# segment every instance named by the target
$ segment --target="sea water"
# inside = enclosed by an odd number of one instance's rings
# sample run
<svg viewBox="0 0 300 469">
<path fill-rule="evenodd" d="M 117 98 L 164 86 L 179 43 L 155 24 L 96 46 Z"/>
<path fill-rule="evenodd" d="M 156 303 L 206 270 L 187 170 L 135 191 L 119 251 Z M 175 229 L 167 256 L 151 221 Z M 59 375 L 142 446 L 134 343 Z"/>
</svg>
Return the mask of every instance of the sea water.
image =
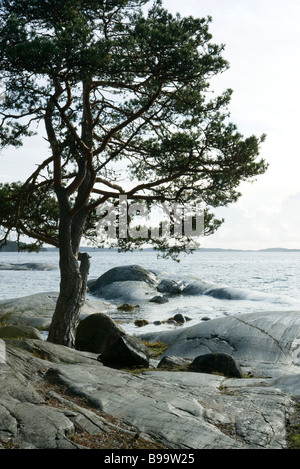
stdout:
<svg viewBox="0 0 300 469">
<path fill-rule="evenodd" d="M 207 319 L 260 311 L 285 311 L 300 310 L 300 252 L 224 251 L 197 251 L 190 255 L 181 255 L 179 263 L 169 259 L 157 258 L 157 253 L 148 250 L 122 253 L 110 250 L 95 250 L 90 252 L 91 258 L 90 279 L 95 279 L 113 267 L 136 264 L 154 272 L 161 278 L 172 279 L 190 286 L 190 294 L 171 297 L 168 303 L 160 304 L 146 302 L 141 304 L 130 313 L 121 312 L 115 308 L 110 313 L 113 318 L 121 322 L 124 329 L 131 334 L 137 332 L 137 328 L 134 324 L 135 319 L 146 319 L 150 324 L 144 327 L 143 331 L 171 328 L 176 327 L 171 323 L 165 322 L 179 312 L 190 319 L 183 327 Z M 5 270 L 0 271 L 0 300 L 20 297 L 42 292 L 54 292 L 59 290 L 59 260 L 57 250 L 37 253 L 24 253 L 6 252 L 0 253 L 0 263 L 43 263 L 55 265 L 56 269 L 44 271 L 36 270 L 27 271 Z M 161 326 L 153 325 L 158 321 L 162 322 Z M 207 284 L 211 292 L 207 295 Z"/>
</svg>

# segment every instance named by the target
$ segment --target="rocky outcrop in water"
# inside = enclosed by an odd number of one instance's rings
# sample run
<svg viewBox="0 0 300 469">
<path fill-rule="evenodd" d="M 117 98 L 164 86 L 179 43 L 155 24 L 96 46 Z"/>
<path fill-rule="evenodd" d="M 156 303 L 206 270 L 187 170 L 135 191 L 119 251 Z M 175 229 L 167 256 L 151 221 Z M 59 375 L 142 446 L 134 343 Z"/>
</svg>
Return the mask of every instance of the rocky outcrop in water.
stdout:
<svg viewBox="0 0 300 469">
<path fill-rule="evenodd" d="M 241 290 L 225 286 L 221 286 L 201 280 L 191 280 L 175 281 L 174 279 L 164 278 L 138 265 L 130 265 L 112 268 L 97 279 L 89 280 L 88 285 L 90 293 L 98 297 L 110 300 L 116 300 L 134 302 L 153 301 L 159 303 L 163 303 L 168 301 L 168 297 L 173 297 L 177 295 L 186 295 L 191 296 L 206 295 L 221 299 L 233 300 L 244 299 L 247 295 Z"/>
<path fill-rule="evenodd" d="M 36 263 L 24 263 L 20 264 L 14 263 L 5 263 L 1 262 L 0 265 L 0 270 L 7 270 L 26 271 L 31 270 L 38 271 L 45 271 L 56 270 L 58 267 L 54 265 L 50 264 Z"/>
<path fill-rule="evenodd" d="M 145 301 L 150 299 L 157 294 L 156 286 L 159 284 L 155 274 L 137 265 L 126 266 L 116 267 L 103 274 L 97 279 L 93 280 L 89 280 L 88 284 L 89 292 L 94 295 L 101 298 L 112 300 L 116 299 L 128 302 Z"/>
</svg>

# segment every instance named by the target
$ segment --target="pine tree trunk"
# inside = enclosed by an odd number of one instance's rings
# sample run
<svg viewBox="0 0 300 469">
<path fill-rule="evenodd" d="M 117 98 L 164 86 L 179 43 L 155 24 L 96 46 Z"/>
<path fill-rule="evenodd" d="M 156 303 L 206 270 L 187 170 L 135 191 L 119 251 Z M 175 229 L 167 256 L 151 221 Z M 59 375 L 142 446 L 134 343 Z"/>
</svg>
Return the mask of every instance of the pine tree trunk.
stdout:
<svg viewBox="0 0 300 469">
<path fill-rule="evenodd" d="M 57 302 L 56 307 L 49 330 L 48 341 L 69 347 L 74 349 L 75 343 L 75 336 L 80 317 L 80 312 L 86 297 L 86 292 L 90 263 L 89 258 L 91 257 L 86 253 L 78 253 L 79 247 L 74 247 L 74 231 L 72 234 L 72 220 L 65 220 L 61 221 L 60 234 L 60 274 L 61 276 L 59 296 Z M 78 231 L 81 231 L 81 226 L 77 225 Z M 80 242 L 81 237 L 77 236 Z"/>
<path fill-rule="evenodd" d="M 85 300 L 87 279 L 89 271 L 89 257 L 87 253 L 82 253 L 81 258 L 80 267 L 77 260 L 74 255 L 69 261 L 67 266 L 65 265 L 61 274 L 61 278 L 60 291 L 55 310 L 49 331 L 48 341 L 74 348 L 75 344 L 75 337 L 76 331 L 79 321 L 81 309 Z"/>
</svg>

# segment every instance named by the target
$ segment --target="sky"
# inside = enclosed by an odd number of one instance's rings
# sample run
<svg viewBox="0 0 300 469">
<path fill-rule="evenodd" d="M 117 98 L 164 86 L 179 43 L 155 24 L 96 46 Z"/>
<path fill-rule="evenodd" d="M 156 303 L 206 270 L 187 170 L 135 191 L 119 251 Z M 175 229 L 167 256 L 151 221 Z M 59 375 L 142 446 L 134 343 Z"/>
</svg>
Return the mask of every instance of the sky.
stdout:
<svg viewBox="0 0 300 469">
<path fill-rule="evenodd" d="M 164 0 L 164 6 L 172 12 L 177 11 L 184 16 L 191 15 L 197 17 L 212 16 L 210 27 L 214 42 L 225 45 L 224 56 L 230 64 L 230 69 L 217 79 L 220 90 L 230 88 L 234 91 L 230 107 L 232 121 L 245 136 L 267 134 L 266 142 L 262 145 L 260 154 L 269 164 L 268 171 L 252 183 L 243 183 L 240 187 L 242 195 L 238 202 L 214 212 L 225 218 L 225 222 L 217 233 L 203 240 L 203 247 L 220 247 L 244 249 L 262 249 L 270 247 L 300 248 L 300 168 L 299 129 L 300 89 L 299 85 L 300 63 L 300 31 L 299 27 L 300 15 L 300 0 L 218 0 Z"/>
<path fill-rule="evenodd" d="M 215 87 L 221 91 L 231 88 L 233 92 L 230 108 L 232 120 L 244 136 L 267 134 L 267 138 L 261 149 L 260 156 L 266 160 L 269 165 L 267 172 L 252 183 L 243 183 L 240 187 L 242 195 L 238 202 L 226 208 L 215 209 L 215 214 L 225 218 L 225 222 L 216 234 L 202 239 L 202 246 L 208 248 L 251 249 L 262 249 L 272 247 L 281 247 L 291 249 L 300 249 L 300 169 L 299 128 L 300 90 L 299 82 L 300 64 L 300 0 L 294 0 L 199 0 L 163 0 L 163 6 L 173 13 L 179 12 L 183 16 L 205 17 L 211 16 L 210 32 L 213 36 L 212 42 L 225 45 L 224 58 L 230 63 L 230 69 L 216 79 Z M 0 182 L 25 179 L 46 149 L 46 143 L 38 137 L 25 144 L 21 151 L 9 150 L 0 155 Z"/>
</svg>

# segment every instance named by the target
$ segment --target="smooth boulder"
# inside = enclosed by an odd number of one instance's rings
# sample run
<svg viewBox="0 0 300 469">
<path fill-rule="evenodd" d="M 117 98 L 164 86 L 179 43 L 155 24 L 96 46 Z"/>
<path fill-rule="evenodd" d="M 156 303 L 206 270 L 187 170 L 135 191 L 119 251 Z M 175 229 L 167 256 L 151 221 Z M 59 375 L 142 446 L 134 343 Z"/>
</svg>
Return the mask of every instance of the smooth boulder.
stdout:
<svg viewBox="0 0 300 469">
<path fill-rule="evenodd" d="M 5 325 L 21 325 L 30 326 L 40 330 L 46 331 L 49 329 L 59 294 L 56 292 L 44 292 L 17 298 L 7 299 L 0 301 L 0 324 Z M 99 300 L 87 298 L 84 303 L 81 314 L 81 319 L 87 315 L 101 311 L 106 311 L 112 308 L 110 304 Z"/>
<path fill-rule="evenodd" d="M 155 274 L 138 265 L 129 265 L 127 266 L 121 266 L 112 268 L 106 272 L 97 279 L 92 279 L 88 281 L 88 285 L 89 293 L 98 297 L 110 300 L 115 300 L 132 303 L 148 301 L 152 297 L 157 294 L 157 289 L 156 289 L 158 281 Z"/>
<path fill-rule="evenodd" d="M 156 287 L 158 282 L 155 274 L 137 265 L 128 265 L 126 266 L 114 267 L 106 272 L 97 279 L 93 280 L 89 280 L 88 285 L 89 293 L 98 297 L 110 300 L 119 300 L 128 303 L 142 302 L 147 301 L 157 293 Z"/>
<path fill-rule="evenodd" d="M 219 373 L 229 378 L 243 378 L 243 373 L 239 365 L 232 356 L 224 353 L 211 353 L 197 356 L 189 366 L 189 370 L 195 372 L 210 373 Z"/>
<path fill-rule="evenodd" d="M 127 281 L 133 281 L 144 282 L 151 286 L 156 286 L 157 284 L 156 276 L 154 274 L 142 267 L 137 265 L 131 265 L 125 266 L 115 267 L 109 270 L 102 275 L 96 280 L 92 280 L 88 282 L 89 290 L 93 293 L 97 293 L 103 290 L 103 288 L 113 283 Z"/>
<path fill-rule="evenodd" d="M 168 303 L 169 300 L 166 297 L 157 295 L 153 297 L 148 301 L 159 304 L 163 304 Z"/>
<path fill-rule="evenodd" d="M 185 286 L 178 283 L 173 280 L 166 279 L 162 279 L 164 280 L 161 280 L 157 288 L 158 292 L 171 295 L 176 295 L 181 294 Z"/>
<path fill-rule="evenodd" d="M 125 335 L 125 331 L 119 326 L 107 315 L 103 313 L 96 313 L 88 316 L 81 321 L 80 322 L 77 328 L 75 342 L 75 348 L 78 350 L 96 353 L 101 353 L 111 346 L 113 346 L 121 336 Z"/>
<path fill-rule="evenodd" d="M 133 336 L 123 335 L 112 345 L 105 350 L 97 359 L 102 362 L 104 366 L 108 366 L 117 368 L 138 367 L 148 367 L 150 362 L 150 356 L 148 351 L 146 347 L 142 341 Z"/>
<path fill-rule="evenodd" d="M 89 292 L 98 297 L 112 300 L 133 301 L 143 302 L 148 301 L 156 303 L 167 303 L 170 296 L 179 295 L 183 292 L 186 285 L 175 281 L 171 279 L 161 279 L 159 275 L 138 265 L 126 265 L 112 268 L 96 279 L 89 279 L 88 284 Z"/>
</svg>

